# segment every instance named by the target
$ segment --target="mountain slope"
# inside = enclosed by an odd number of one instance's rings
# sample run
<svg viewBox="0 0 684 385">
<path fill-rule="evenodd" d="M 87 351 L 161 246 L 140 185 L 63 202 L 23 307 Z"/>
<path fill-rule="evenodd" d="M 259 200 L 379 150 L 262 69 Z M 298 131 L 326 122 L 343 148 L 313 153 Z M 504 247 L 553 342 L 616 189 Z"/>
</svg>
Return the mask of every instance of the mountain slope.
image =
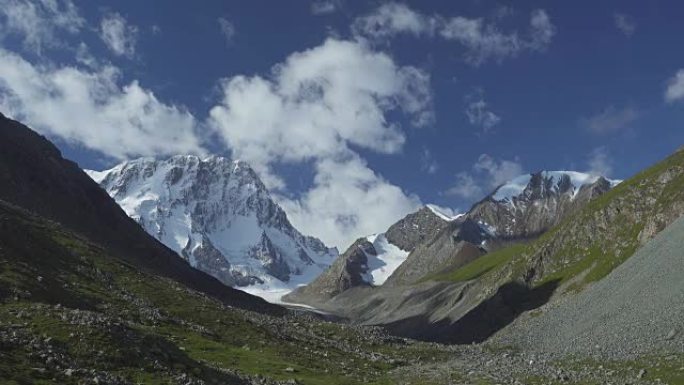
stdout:
<svg viewBox="0 0 684 385">
<path fill-rule="evenodd" d="M 298 289 L 282 298 L 288 302 L 311 304 L 319 304 L 353 287 L 382 285 L 406 259 L 411 251 L 428 240 L 442 229 L 449 225 L 449 218 L 438 214 L 432 209 L 426 206 L 414 213 L 409 214 L 388 228 L 385 233 L 371 235 L 357 240 L 341 255 L 335 261 L 331 267 L 325 271 L 309 284 Z"/>
<path fill-rule="evenodd" d="M 520 345 L 527 345 L 529 349 L 560 354 L 570 353 L 595 354 L 612 357 L 633 357 L 665 350 L 671 352 L 683 351 L 684 345 L 684 225 L 684 218 L 680 218 L 662 231 L 606 277 L 580 293 L 570 297 L 555 306 L 543 307 L 531 317 L 522 318 L 494 338 L 497 343 Z"/>
<path fill-rule="evenodd" d="M 602 177 L 571 171 L 543 171 L 535 173 L 522 175 L 500 186 L 482 200 L 474 205 L 464 216 L 451 223 L 450 227 L 416 249 L 388 280 L 388 284 L 411 284 L 429 275 L 448 269 L 457 269 L 487 253 L 517 242 L 527 241 L 537 237 L 616 185 L 620 181 L 610 181 Z"/>
<path fill-rule="evenodd" d="M 283 210 L 273 201 L 265 187 L 256 174 L 246 163 L 214 156 L 204 159 L 193 156 L 176 156 L 165 160 L 143 158 L 123 163 L 109 170 L 89 173 L 147 232 L 188 260 L 192 266 L 210 274 L 228 285 L 245 287 L 245 290 L 267 296 L 274 290 L 278 293 L 308 282 L 330 264 L 337 253 L 335 249 L 329 249 L 318 239 L 304 236 L 292 226 Z"/>
<path fill-rule="evenodd" d="M 575 214 L 515 254 L 511 261 L 495 271 L 500 279 L 507 277 L 532 285 L 538 285 L 555 280 L 569 284 L 566 290 L 577 290 L 602 278 L 632 255 L 634 252 L 684 213 L 684 151 L 680 150 L 664 160 L 621 183 L 608 192 L 593 200 Z"/>
<path fill-rule="evenodd" d="M 505 327 L 519 315 L 542 305 L 548 301 L 552 304 L 570 298 L 603 278 L 628 259 L 643 245 L 684 213 L 684 151 L 680 150 L 659 163 L 643 171 L 595 199 L 540 237 L 529 243 L 505 248 L 484 256 L 461 267 L 429 277 L 430 280 L 457 285 L 468 283 L 479 286 L 479 290 L 471 294 L 479 304 L 458 320 L 452 319 L 452 326 L 465 330 L 471 329 L 470 334 L 479 335 L 478 340 L 483 340 Z"/>
<path fill-rule="evenodd" d="M 139 269 L 60 225 L 0 200 L 0 382 L 12 384 L 113 384 L 117 385 L 148 384 L 285 384 L 294 381 L 304 384 L 343 384 L 388 383 L 386 372 L 415 354 L 436 354 L 425 348 L 400 346 L 376 330 L 363 331 L 316 320 L 306 315 L 271 316 L 235 308 L 177 282 Z M 384 354 L 374 353 L 376 344 L 382 344 Z"/>
<path fill-rule="evenodd" d="M 176 280 L 197 290 L 219 298 L 228 304 L 264 311 L 283 312 L 280 308 L 273 306 L 258 298 L 228 287 L 207 275 L 192 268 L 175 253 L 144 232 L 137 223 L 128 217 L 106 193 L 74 163 L 65 159 L 54 145 L 25 126 L 0 115 L 0 199 L 31 211 L 48 219 L 53 220 L 103 246 L 117 257 L 160 275 Z"/>
</svg>

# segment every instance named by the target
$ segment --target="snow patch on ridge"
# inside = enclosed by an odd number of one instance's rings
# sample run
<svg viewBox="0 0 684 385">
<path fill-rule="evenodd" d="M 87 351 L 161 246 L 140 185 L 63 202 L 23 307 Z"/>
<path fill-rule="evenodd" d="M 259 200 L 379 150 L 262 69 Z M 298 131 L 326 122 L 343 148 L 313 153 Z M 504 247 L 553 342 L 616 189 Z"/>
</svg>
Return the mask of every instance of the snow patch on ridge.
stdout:
<svg viewBox="0 0 684 385">
<path fill-rule="evenodd" d="M 376 286 L 383 284 L 390 275 L 405 261 L 408 256 L 409 252 L 401 249 L 389 242 L 383 233 L 379 234 L 375 234 L 365 238 L 372 243 L 377 254 L 376 255 L 366 254 L 368 262 L 367 265 L 368 270 L 364 276 L 364 280 L 369 283 Z"/>
<path fill-rule="evenodd" d="M 426 204 L 426 207 L 430 209 L 434 214 L 443 219 L 447 221 L 453 221 L 465 215 L 462 213 L 456 214 L 455 211 L 449 208 L 443 207 L 433 204 Z"/>
</svg>

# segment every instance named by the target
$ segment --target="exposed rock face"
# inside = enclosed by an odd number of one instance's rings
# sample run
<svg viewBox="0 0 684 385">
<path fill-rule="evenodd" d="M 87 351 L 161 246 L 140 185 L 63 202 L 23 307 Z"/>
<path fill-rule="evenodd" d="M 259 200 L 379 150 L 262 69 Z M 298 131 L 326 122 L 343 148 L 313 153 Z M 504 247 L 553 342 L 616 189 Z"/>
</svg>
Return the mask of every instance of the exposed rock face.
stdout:
<svg viewBox="0 0 684 385">
<path fill-rule="evenodd" d="M 585 205 L 589 200 L 610 190 L 619 181 L 610 181 L 602 177 L 593 177 L 589 175 L 570 171 L 559 171 L 553 172 L 543 171 L 537 173 L 521 176 L 508 183 L 501 186 L 483 200 L 472 207 L 466 216 L 486 225 L 495 236 L 500 239 L 517 239 L 534 238 L 560 222 L 565 217 Z"/>
<path fill-rule="evenodd" d="M 267 190 L 252 168 L 247 163 L 214 156 L 204 159 L 193 156 L 176 156 L 166 160 L 143 158 L 123 163 L 105 172 L 89 172 L 130 216 L 139 222 L 147 232 L 183 256 L 194 266 L 218 278 L 227 285 L 242 286 L 260 284 L 272 279 L 288 282 L 293 275 L 314 275 L 329 265 L 338 252 L 334 249 L 329 249 L 318 239 L 301 235 L 290 223 L 285 213 L 271 198 Z"/>
<path fill-rule="evenodd" d="M 450 223 L 438 216 L 428 207 L 424 207 L 416 212 L 408 215 L 388 228 L 384 235 L 389 242 L 406 251 L 413 251 L 418 245 L 427 241 L 438 233 Z"/>
<path fill-rule="evenodd" d="M 368 268 L 368 255 L 375 255 L 376 252 L 372 244 L 365 238 L 360 238 L 351 245 L 343 254 L 338 257 L 332 265 L 312 282 L 305 286 L 299 288 L 284 297 L 285 301 L 297 303 L 317 303 L 332 298 L 341 293 L 351 288 L 361 286 L 370 286 L 363 277 L 366 273 Z"/>
<path fill-rule="evenodd" d="M 469 218 L 462 218 L 453 222 L 439 233 L 429 242 L 420 244 L 394 272 L 388 279 L 386 285 L 410 284 L 416 282 L 426 275 L 437 272 L 448 267 L 453 269 L 464 265 L 485 253 L 485 249 L 481 247 L 490 235 L 477 223 Z"/>
</svg>

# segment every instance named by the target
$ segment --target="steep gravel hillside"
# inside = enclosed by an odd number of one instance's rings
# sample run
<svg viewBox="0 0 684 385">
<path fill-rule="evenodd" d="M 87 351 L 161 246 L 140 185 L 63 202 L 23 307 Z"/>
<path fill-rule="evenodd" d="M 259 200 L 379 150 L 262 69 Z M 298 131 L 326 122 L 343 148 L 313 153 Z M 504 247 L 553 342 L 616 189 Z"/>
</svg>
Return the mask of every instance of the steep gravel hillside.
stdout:
<svg viewBox="0 0 684 385">
<path fill-rule="evenodd" d="M 664 230 L 605 278 L 575 296 L 569 296 L 548 308 L 544 307 L 521 318 L 494 338 L 495 342 L 520 346 L 530 350 L 547 352 L 596 354 L 613 358 L 621 358 L 662 351 L 675 352 L 684 352 L 684 218 L 680 218 Z"/>
</svg>

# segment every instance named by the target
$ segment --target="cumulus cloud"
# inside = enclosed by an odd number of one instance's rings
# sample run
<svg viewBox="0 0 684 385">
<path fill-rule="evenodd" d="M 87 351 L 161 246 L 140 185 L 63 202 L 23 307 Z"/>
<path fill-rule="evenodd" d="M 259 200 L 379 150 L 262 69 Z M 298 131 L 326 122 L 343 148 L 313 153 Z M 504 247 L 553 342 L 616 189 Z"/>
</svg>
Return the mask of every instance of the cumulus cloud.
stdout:
<svg viewBox="0 0 684 385">
<path fill-rule="evenodd" d="M 74 34 L 80 31 L 85 24 L 85 20 L 80 16 L 77 7 L 69 0 L 0 0 L 0 37 L 15 36 L 22 40 L 24 49 L 40 54 L 47 48 L 62 46 L 63 42 L 58 38 L 63 34 Z"/>
<path fill-rule="evenodd" d="M 627 128 L 640 116 L 639 111 L 631 107 L 620 108 L 616 108 L 613 106 L 609 106 L 601 112 L 583 120 L 583 125 L 586 126 L 589 131 L 596 134 L 611 134 Z"/>
<path fill-rule="evenodd" d="M 322 15 L 334 13 L 339 7 L 338 1 L 330 0 L 316 0 L 311 3 L 311 13 L 315 15 Z"/>
<path fill-rule="evenodd" d="M 634 33 L 636 29 L 636 23 L 632 17 L 628 15 L 621 13 L 615 13 L 613 16 L 614 23 L 617 29 L 621 32 L 627 37 L 631 37 Z"/>
<path fill-rule="evenodd" d="M 684 98 L 684 69 L 680 69 L 667 83 L 667 87 L 664 95 L 666 102 L 671 103 L 680 100 Z"/>
<path fill-rule="evenodd" d="M 605 147 L 601 146 L 592 150 L 588 157 L 587 162 L 589 169 L 589 173 L 593 175 L 598 175 L 607 177 L 611 175 L 613 170 L 613 162 L 611 157 L 608 151 Z"/>
<path fill-rule="evenodd" d="M 230 21 L 223 17 L 218 18 L 218 22 L 221 33 L 229 44 L 231 43 L 235 35 L 236 31 L 234 24 Z"/>
<path fill-rule="evenodd" d="M 350 154 L 341 158 L 324 158 L 317 162 L 313 187 L 301 197 L 295 200 L 281 198 L 279 201 L 296 227 L 304 233 L 318 236 L 327 244 L 345 248 L 357 237 L 382 231 L 408 213 L 416 210 L 421 204 L 416 196 L 408 195 L 400 188 L 385 180 L 370 169 L 366 163 L 356 155 Z"/>
<path fill-rule="evenodd" d="M 73 67 L 56 68 L 48 65 L 34 65 L 16 54 L 0 49 L 0 108 L 9 115 L 25 122 L 45 134 L 62 138 L 70 142 L 82 145 L 118 159 L 123 159 L 131 156 L 202 152 L 200 141 L 195 134 L 195 118 L 184 108 L 165 104 L 158 100 L 152 92 L 141 87 L 137 80 L 121 86 L 119 70 L 111 66 L 86 71 Z"/>
<path fill-rule="evenodd" d="M 479 65 L 490 59 L 500 61 L 507 57 L 513 57 L 525 51 L 541 51 L 546 49 L 556 32 L 555 28 L 546 12 L 540 9 L 533 11 L 530 16 L 530 24 L 526 33 L 522 34 L 518 31 L 502 32 L 497 24 L 501 17 L 495 17 L 493 21 L 489 22 L 481 18 L 469 18 L 461 16 L 446 18 L 438 15 L 430 16 L 416 11 L 403 4 L 391 2 L 382 5 L 369 14 L 357 18 L 353 24 L 352 29 L 355 35 L 373 40 L 384 39 L 400 34 L 424 35 L 429 36 L 437 35 L 447 40 L 460 43 L 465 49 L 465 60 L 473 65 Z"/>
<path fill-rule="evenodd" d="M 365 43 L 328 39 L 320 46 L 290 55 L 285 62 L 275 66 L 270 76 L 236 76 L 222 81 L 223 100 L 210 111 L 210 123 L 233 151 L 234 156 L 249 162 L 258 170 L 268 187 L 284 190 L 288 187 L 273 171 L 273 164 L 313 162 L 315 171 L 315 185 L 300 199 L 283 205 L 289 208 L 293 223 L 304 230 L 311 228 L 311 233 L 334 245 L 345 246 L 372 227 L 374 232 L 380 231 L 407 213 L 408 208 L 415 206 L 416 200 L 374 173 L 352 149 L 361 148 L 381 153 L 392 154 L 400 151 L 405 141 L 403 127 L 388 119 L 388 113 L 404 113 L 417 127 L 432 120 L 431 95 L 428 74 L 416 68 L 399 66 L 386 54 L 373 51 Z M 386 192 L 396 197 L 376 202 L 378 207 L 368 211 L 358 209 L 358 214 L 350 218 L 347 196 L 356 196 L 358 207 L 364 207 L 364 199 L 372 200 L 376 191 Z M 319 214 L 321 196 L 326 198 L 328 209 Z M 360 198 L 363 193 L 369 194 L 369 198 Z"/>
<path fill-rule="evenodd" d="M 466 199 L 478 199 L 484 197 L 484 194 L 492 191 L 497 187 L 523 173 L 523 169 L 521 164 L 518 159 L 510 160 L 498 160 L 487 154 L 481 154 L 473 165 L 471 171 L 463 171 L 456 174 L 456 180 L 454 184 L 443 193 L 446 195 L 450 195 Z"/>
<path fill-rule="evenodd" d="M 107 15 L 101 20 L 99 33 L 102 40 L 115 55 L 120 56 L 133 57 L 135 53 L 138 31 L 137 27 L 129 24 L 124 17 L 117 13 L 112 13 Z"/>
</svg>

